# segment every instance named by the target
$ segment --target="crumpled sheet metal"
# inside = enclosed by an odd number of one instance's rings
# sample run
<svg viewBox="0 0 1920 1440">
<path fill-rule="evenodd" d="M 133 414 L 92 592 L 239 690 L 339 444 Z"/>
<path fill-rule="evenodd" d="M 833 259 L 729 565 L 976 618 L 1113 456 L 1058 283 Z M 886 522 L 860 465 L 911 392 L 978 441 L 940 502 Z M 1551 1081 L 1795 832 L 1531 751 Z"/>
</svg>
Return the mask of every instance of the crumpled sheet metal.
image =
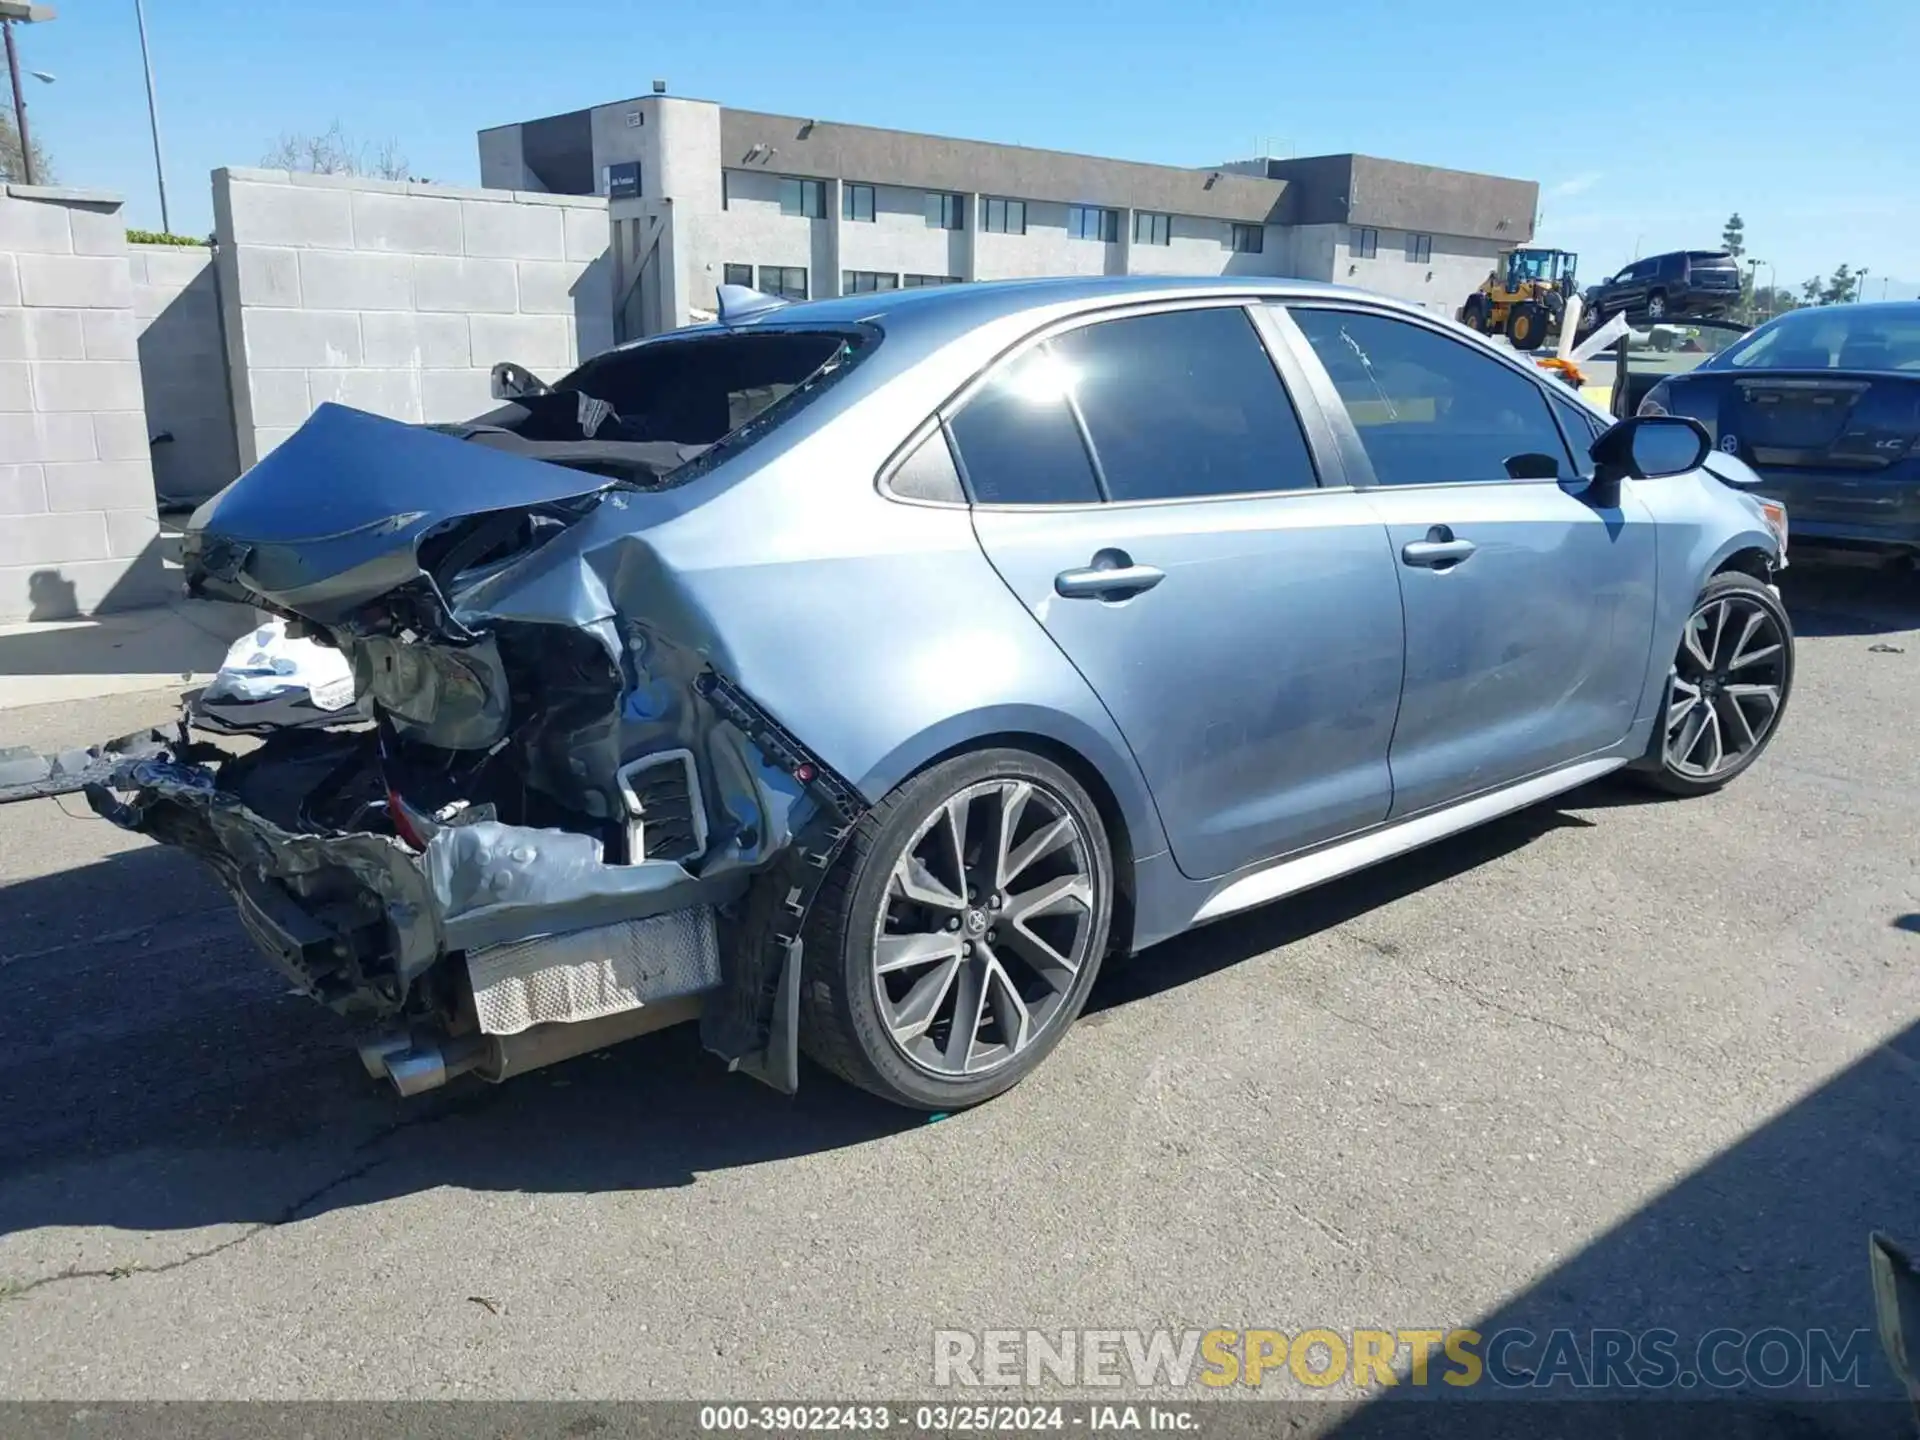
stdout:
<svg viewBox="0 0 1920 1440">
<path fill-rule="evenodd" d="M 637 758 L 675 749 L 689 750 L 695 758 L 708 808 L 709 851 L 692 867 L 704 878 L 757 871 L 788 846 L 815 803 L 789 774 L 768 764 L 756 746 L 700 696 L 696 683 L 707 668 L 728 671 L 728 656 L 717 626 L 654 549 L 643 529 L 635 532 L 624 493 L 612 491 L 595 512 L 522 563 L 491 575 L 451 599 L 456 620 L 479 632 L 505 623 L 570 628 L 592 636 L 616 663 L 622 692 L 609 700 L 613 734 L 582 732 L 572 757 L 595 768 L 582 782 L 612 798 L 618 814 L 618 767 Z M 683 498 L 671 489 L 644 497 L 654 507 L 679 507 Z"/>
<path fill-rule="evenodd" d="M 114 778 L 115 789 L 140 792 L 133 808 L 136 821 L 157 799 L 171 802 L 204 818 L 230 864 L 246 866 L 263 875 L 291 878 L 343 868 L 381 898 L 396 938 L 396 969 L 403 984 L 424 971 L 441 952 L 435 902 L 426 879 L 410 853 L 395 839 L 368 833 L 321 836 L 288 832 L 241 803 L 236 797 L 217 788 L 214 771 L 206 766 L 143 758 L 124 767 Z"/>
<path fill-rule="evenodd" d="M 712 908 L 700 906 L 609 926 L 468 951 L 467 966 L 478 1023 L 483 1034 L 516 1034 L 539 1023 L 576 1023 L 714 989 L 721 983 L 716 923 Z"/>
<path fill-rule="evenodd" d="M 604 864 L 598 840 L 569 832 L 484 822 L 442 829 L 419 856 L 391 837 L 362 832 L 325 836 L 288 832 L 216 787 L 212 769 L 149 758 L 124 767 L 115 780 L 116 788 L 138 791 L 133 824 L 158 801 L 170 802 L 202 816 L 213 833 L 227 862 L 285 880 L 342 868 L 380 897 L 395 933 L 395 968 L 403 988 L 449 950 L 495 945 L 628 921 L 734 899 L 745 886 L 744 875 L 702 881 L 676 862 L 658 861 L 626 866 Z"/>
<path fill-rule="evenodd" d="M 625 866 L 605 864 L 599 840 L 572 832 L 511 826 L 490 820 L 443 829 L 431 839 L 420 861 L 436 903 L 447 949 L 469 949 L 644 918 L 698 903 L 723 903 L 744 890 L 744 876 L 702 882 L 676 861 L 647 861 Z"/>
</svg>

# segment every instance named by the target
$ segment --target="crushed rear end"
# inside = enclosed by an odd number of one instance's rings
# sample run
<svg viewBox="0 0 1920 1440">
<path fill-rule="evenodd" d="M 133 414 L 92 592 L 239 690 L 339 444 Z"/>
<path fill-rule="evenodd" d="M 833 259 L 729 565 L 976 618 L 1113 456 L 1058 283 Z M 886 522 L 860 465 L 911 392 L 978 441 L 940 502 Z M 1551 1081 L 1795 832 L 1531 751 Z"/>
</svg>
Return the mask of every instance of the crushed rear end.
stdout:
<svg viewBox="0 0 1920 1440">
<path fill-rule="evenodd" d="M 356 704 L 334 724 L 273 729 L 252 749 L 211 744 L 183 726 L 105 757 L 87 795 L 108 819 L 205 860 L 234 899 L 243 924 L 269 960 L 311 997 L 370 1026 L 362 1059 L 409 1094 L 471 1069 L 492 1080 L 697 1015 L 709 1047 L 751 1072 L 790 1087 L 795 1064 L 778 1018 L 808 897 L 859 808 L 858 798 L 726 673 L 724 637 L 653 539 L 695 505 L 681 482 L 730 462 L 859 358 L 860 335 L 779 331 L 641 347 L 640 361 L 590 361 L 576 387 L 527 396 L 470 425 L 421 428 L 330 405 L 193 518 L 184 550 L 190 589 L 285 616 L 291 632 L 339 649 L 354 670 Z"/>
</svg>

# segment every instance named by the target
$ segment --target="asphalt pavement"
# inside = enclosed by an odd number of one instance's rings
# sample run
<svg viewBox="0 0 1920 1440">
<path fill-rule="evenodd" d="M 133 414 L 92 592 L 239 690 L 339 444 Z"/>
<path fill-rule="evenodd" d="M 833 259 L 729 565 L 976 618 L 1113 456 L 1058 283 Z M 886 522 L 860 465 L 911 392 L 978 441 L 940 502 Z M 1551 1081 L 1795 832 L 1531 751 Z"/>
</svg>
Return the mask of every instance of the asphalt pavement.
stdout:
<svg viewBox="0 0 1920 1440">
<path fill-rule="evenodd" d="M 1796 570 L 1786 588 L 1801 635 L 1797 689 L 1777 742 L 1758 768 L 1719 796 L 1679 804 L 1606 783 L 1288 902 L 1181 938 L 1103 976 L 1089 1015 L 1032 1079 L 996 1103 L 931 1124 L 808 1070 L 794 1099 L 722 1072 L 681 1029 L 493 1088 L 472 1082 L 406 1102 L 366 1079 L 340 1022 L 287 990 L 252 952 L 219 892 L 187 860 L 93 820 L 77 800 L 0 807 L 0 1397 L 898 1397 L 928 1392 L 934 1329 L 1102 1327 L 1713 1326 L 1871 1326 L 1864 1239 L 1874 1226 L 1920 1241 L 1920 749 L 1920 579 Z M 0 715 L 0 745 L 101 737 L 162 717 L 167 699 L 149 694 Z"/>
</svg>

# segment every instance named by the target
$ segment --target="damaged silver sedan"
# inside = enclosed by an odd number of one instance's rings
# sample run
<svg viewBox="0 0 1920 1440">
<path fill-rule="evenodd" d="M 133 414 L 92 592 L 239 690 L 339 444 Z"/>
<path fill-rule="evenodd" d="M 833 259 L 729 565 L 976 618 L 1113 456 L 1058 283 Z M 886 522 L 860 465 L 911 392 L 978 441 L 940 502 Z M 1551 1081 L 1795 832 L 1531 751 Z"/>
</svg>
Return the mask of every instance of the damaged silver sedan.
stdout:
<svg viewBox="0 0 1920 1440">
<path fill-rule="evenodd" d="M 369 1025 L 364 1061 L 410 1094 L 470 1070 L 493 1080 L 681 1020 L 730 1065 L 791 1091 L 801 1053 L 902 1105 L 946 1110 L 999 1094 L 1039 1063 L 1078 1015 L 1103 959 L 1360 867 L 1629 765 L 1681 794 L 1718 788 L 1760 755 L 1791 684 L 1791 630 L 1768 581 L 1784 559 L 1784 522 L 1742 493 L 1738 462 L 1712 469 L 1691 421 L 1607 421 L 1455 328 L 1375 298 L 1281 282 L 1122 280 L 955 287 L 791 305 L 723 290 L 721 322 L 603 354 L 552 386 L 501 366 L 498 410 L 464 425 L 410 426 L 330 405 L 193 517 L 184 554 L 191 590 L 260 607 L 351 663 L 356 706 L 312 724 L 262 723 L 253 749 L 233 750 L 186 726 L 95 754 L 87 794 L 101 814 L 208 862 L 262 950 L 309 995 Z M 1393 487 L 1437 456 L 1459 483 Z"/>
</svg>

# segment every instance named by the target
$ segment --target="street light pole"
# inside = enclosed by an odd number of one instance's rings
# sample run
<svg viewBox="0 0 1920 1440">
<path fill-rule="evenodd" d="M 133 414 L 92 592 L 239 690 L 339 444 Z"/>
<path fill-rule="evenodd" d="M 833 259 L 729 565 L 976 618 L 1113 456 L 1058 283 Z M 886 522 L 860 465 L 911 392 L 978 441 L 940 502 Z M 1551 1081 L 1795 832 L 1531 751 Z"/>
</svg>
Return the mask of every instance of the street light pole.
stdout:
<svg viewBox="0 0 1920 1440">
<path fill-rule="evenodd" d="M 0 32 L 4 32 L 4 43 L 10 79 L 16 133 L 21 150 L 24 179 L 26 184 L 31 185 L 37 183 L 33 168 L 32 147 L 13 31 L 12 17 L 0 17 Z"/>
<path fill-rule="evenodd" d="M 30 0 L 0 0 L 0 32 L 4 32 L 4 46 L 7 58 L 17 138 L 21 147 L 23 176 L 26 184 L 36 184 L 33 163 L 33 151 L 20 75 L 14 31 L 14 22 L 31 23 L 47 21 L 57 18 L 57 13 L 51 5 L 34 3 Z"/>
<path fill-rule="evenodd" d="M 154 154 L 159 202 L 163 233 L 172 234 L 168 215 L 161 142 L 158 124 L 153 71 L 149 52 L 142 0 L 134 0 L 145 73 L 150 125 Z"/>
</svg>

